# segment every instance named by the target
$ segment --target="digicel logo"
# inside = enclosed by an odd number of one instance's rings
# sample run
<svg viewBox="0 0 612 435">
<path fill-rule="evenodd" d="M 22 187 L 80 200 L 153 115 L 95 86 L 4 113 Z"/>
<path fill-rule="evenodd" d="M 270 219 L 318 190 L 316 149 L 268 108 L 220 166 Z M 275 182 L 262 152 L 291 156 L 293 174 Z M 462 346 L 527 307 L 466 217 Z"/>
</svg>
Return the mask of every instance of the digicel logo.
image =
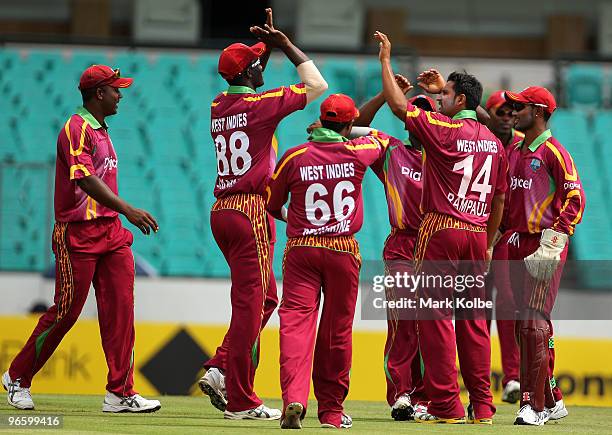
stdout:
<svg viewBox="0 0 612 435">
<path fill-rule="evenodd" d="M 510 186 L 513 191 L 517 188 L 522 188 L 528 190 L 530 190 L 532 186 L 532 179 L 525 179 L 513 176 L 511 178 L 511 184 Z"/>
<path fill-rule="evenodd" d="M 104 169 L 107 170 L 111 169 L 115 169 L 117 168 L 118 160 L 111 157 L 106 157 L 104 161 Z"/>
<path fill-rule="evenodd" d="M 421 172 L 417 171 L 415 171 L 411 168 L 410 168 L 403 166 L 402 167 L 401 171 L 402 175 L 406 175 L 410 178 L 416 181 L 420 181 L 421 179 Z"/>
<path fill-rule="evenodd" d="M 574 189 L 581 189 L 581 184 L 576 182 L 568 182 L 564 183 L 564 188 L 565 190 Z"/>
</svg>

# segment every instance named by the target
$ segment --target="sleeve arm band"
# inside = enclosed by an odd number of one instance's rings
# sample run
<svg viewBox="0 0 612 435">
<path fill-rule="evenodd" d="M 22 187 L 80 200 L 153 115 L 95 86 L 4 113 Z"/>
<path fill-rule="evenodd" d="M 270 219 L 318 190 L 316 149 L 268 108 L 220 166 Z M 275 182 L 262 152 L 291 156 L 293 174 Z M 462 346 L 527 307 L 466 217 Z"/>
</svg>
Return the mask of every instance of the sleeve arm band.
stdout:
<svg viewBox="0 0 612 435">
<path fill-rule="evenodd" d="M 351 139 L 359 137 L 368 135 L 371 133 L 372 129 L 369 127 L 357 126 L 353 126 L 349 135 L 350 140 Z"/>
<path fill-rule="evenodd" d="M 311 59 L 310 61 L 304 62 L 297 66 L 297 72 L 306 89 L 307 105 L 322 95 L 326 91 L 329 86 Z"/>
</svg>

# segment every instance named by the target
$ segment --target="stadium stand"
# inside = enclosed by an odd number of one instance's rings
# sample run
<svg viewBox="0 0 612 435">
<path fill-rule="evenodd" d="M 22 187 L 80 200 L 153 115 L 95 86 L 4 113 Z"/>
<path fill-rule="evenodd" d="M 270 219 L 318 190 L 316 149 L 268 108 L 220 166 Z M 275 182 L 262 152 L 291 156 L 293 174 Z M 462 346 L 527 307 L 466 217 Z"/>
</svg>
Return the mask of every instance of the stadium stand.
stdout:
<svg viewBox="0 0 612 435">
<path fill-rule="evenodd" d="M 604 71 L 602 67 L 594 65 L 572 64 L 566 71 L 565 85 L 567 101 L 570 107 L 585 107 L 598 108 L 602 106 L 603 101 Z"/>
<path fill-rule="evenodd" d="M 216 160 L 210 139 L 210 100 L 227 86 L 217 73 L 217 54 L 148 53 L 144 51 L 58 50 L 36 51 L 1 49 L 0 57 L 0 270 L 43 270 L 51 266 L 50 233 L 52 222 L 52 178 L 56 137 L 62 125 L 81 100 L 76 88 L 81 71 L 92 63 L 107 63 L 120 68 L 123 75 L 135 77 L 136 85 L 126 91 L 117 116 L 107 119 L 119 158 L 121 195 L 137 206 L 150 210 L 159 220 L 160 233 L 147 237 L 132 229 L 135 236 L 134 251 L 156 267 L 162 275 L 226 277 L 229 271 L 212 238 L 209 225 L 209 212 L 214 199 L 212 193 L 216 170 Z M 551 121 L 555 134 L 574 156 L 589 198 L 588 209 L 573 241 L 573 256 L 583 259 L 612 259 L 612 236 L 610 216 L 606 206 L 612 199 L 608 181 L 611 170 L 605 159 L 605 150 L 611 146 L 612 111 L 598 112 L 593 120 L 581 109 L 584 105 L 601 107 L 601 92 L 594 91 L 605 79 L 594 69 L 581 67 L 568 71 L 567 80 L 578 81 L 583 88 L 568 87 L 572 109 L 558 109 Z M 333 92 L 346 92 L 362 102 L 379 91 L 377 59 L 356 61 L 329 57 L 317 61 Z M 384 193 L 381 183 L 369 172 L 364 183 L 365 214 L 364 227 L 358 236 L 364 260 L 378 259 L 389 230 Z M 279 153 L 306 140 L 305 127 L 318 117 L 318 105 L 314 104 L 286 118 L 277 129 Z M 268 66 L 266 88 L 298 82 L 296 71 L 284 58 L 272 56 Z M 403 139 L 407 134 L 385 106 L 372 124 L 377 128 Z M 280 276 L 282 249 L 286 240 L 284 224 L 278 223 L 275 273 Z M 19 232 L 13 230 L 17 221 Z"/>
</svg>

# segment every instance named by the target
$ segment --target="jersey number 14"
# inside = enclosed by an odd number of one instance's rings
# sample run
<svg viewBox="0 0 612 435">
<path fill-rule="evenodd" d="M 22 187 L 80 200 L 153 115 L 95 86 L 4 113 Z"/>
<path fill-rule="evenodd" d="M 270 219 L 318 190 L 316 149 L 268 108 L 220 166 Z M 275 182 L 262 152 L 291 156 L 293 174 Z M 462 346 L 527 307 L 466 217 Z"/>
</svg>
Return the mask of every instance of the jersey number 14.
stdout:
<svg viewBox="0 0 612 435">
<path fill-rule="evenodd" d="M 490 184 L 490 180 L 492 161 L 492 155 L 488 155 L 484 163 L 473 182 L 471 186 L 471 191 L 480 193 L 479 200 L 481 202 L 485 202 L 487 194 L 491 193 L 492 187 Z M 467 192 L 472 180 L 474 155 L 470 155 L 461 161 L 456 163 L 453 168 L 453 171 L 458 171 L 463 170 L 463 174 L 457 197 L 465 198 Z"/>
</svg>

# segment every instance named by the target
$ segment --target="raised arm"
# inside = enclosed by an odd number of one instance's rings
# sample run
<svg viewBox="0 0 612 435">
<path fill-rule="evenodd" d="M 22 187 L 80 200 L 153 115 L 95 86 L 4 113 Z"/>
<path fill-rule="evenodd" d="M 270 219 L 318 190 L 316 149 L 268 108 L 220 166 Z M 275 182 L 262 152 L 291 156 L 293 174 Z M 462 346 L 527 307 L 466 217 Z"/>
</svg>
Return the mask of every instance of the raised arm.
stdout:
<svg viewBox="0 0 612 435">
<path fill-rule="evenodd" d="M 381 69 L 383 89 L 383 93 L 386 101 L 393 113 L 400 119 L 405 121 L 406 113 L 407 99 L 395 79 L 391 64 L 391 44 L 387 36 L 383 33 L 376 31 L 374 35 L 375 39 L 379 41 L 379 59 L 381 63 Z"/>
<path fill-rule="evenodd" d="M 359 109 L 360 116 L 354 121 L 354 126 L 369 126 L 377 113 L 384 104 L 385 100 L 383 92 L 381 92 L 363 104 Z M 406 94 L 414 88 L 405 77 L 397 73 L 395 76 L 396 83 L 401 87 L 403 93 Z"/>
<path fill-rule="evenodd" d="M 250 31 L 268 46 L 279 48 L 296 67 L 299 76 L 306 88 L 307 103 L 310 103 L 323 94 L 327 90 L 328 85 L 313 62 L 296 46 L 291 41 L 284 33 L 274 27 L 272 15 L 272 8 L 266 9 L 267 18 L 266 23 L 263 27 L 257 26 L 250 27 Z"/>
</svg>

